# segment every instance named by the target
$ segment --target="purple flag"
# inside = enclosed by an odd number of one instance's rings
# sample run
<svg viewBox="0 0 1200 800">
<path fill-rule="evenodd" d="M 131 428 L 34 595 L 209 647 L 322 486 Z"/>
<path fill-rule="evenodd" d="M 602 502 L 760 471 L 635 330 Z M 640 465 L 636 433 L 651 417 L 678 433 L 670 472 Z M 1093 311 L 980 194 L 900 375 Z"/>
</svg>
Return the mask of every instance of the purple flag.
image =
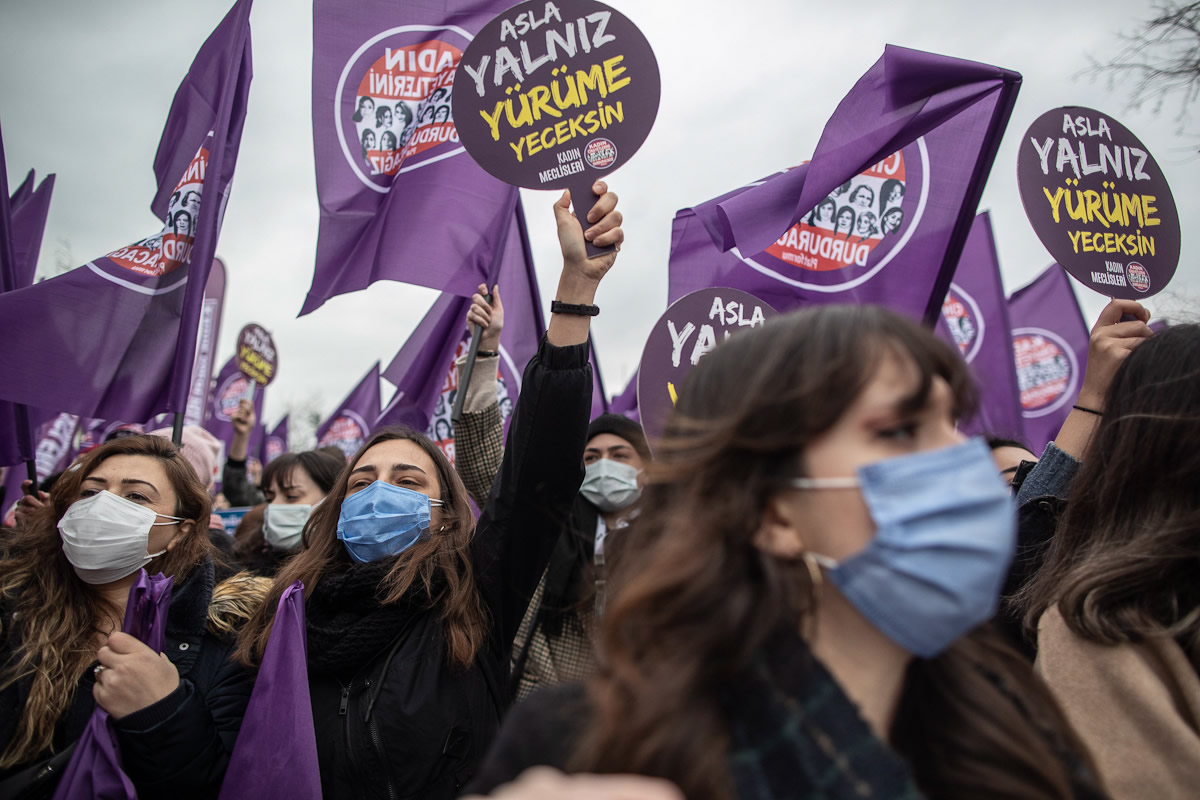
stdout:
<svg viewBox="0 0 1200 800">
<path fill-rule="evenodd" d="M 1023 421 L 1012 349 L 1011 327 L 989 215 L 985 211 L 976 217 L 942 308 L 942 319 L 936 330 L 939 335 L 957 347 L 969 365 L 980 389 L 980 404 L 977 415 L 960 423 L 960 430 L 969 434 L 990 434 L 1019 439 L 1023 436 Z"/>
<path fill-rule="evenodd" d="M 31 169 L 25 180 L 13 195 L 11 205 L 11 212 L 16 274 L 15 289 L 33 284 L 56 175 L 52 174 L 42 180 L 36 189 L 32 188 L 36 180 L 35 172 Z"/>
<path fill-rule="evenodd" d="M 228 452 L 235 433 L 231 418 L 241 399 L 253 396 L 251 401 L 257 418 L 262 419 L 265 388 L 256 386 L 252 380 L 239 371 L 236 357 L 228 360 L 217 376 L 209 405 L 209 416 L 203 426 L 222 443 L 223 451 L 221 463 Z M 264 434 L 261 424 L 252 428 L 247 450 L 249 456 L 256 455 L 261 447 Z"/>
<path fill-rule="evenodd" d="M 829 119 L 811 161 L 677 214 L 673 229 L 668 298 L 669 303 L 697 289 L 724 286 L 745 290 L 781 311 L 812 303 L 850 302 L 883 304 L 931 324 L 936 320 L 1019 87 L 1020 75 L 1004 69 L 888 45 L 880 60 L 860 79 Z"/>
<path fill-rule="evenodd" d="M 460 0 L 426 4 L 365 0 L 352 4 L 331 0 L 314 2 L 313 119 L 320 225 L 313 282 L 300 314 L 310 313 L 333 296 L 362 289 L 381 279 L 419 284 L 469 297 L 494 271 L 493 254 L 501 248 L 516 191 L 478 167 L 459 142 L 451 115 L 450 98 L 455 69 L 471 37 L 511 3 L 507 0 L 472 2 Z"/>
<path fill-rule="evenodd" d="M 1040 455 L 1047 442 L 1054 439 L 1077 397 L 1086 366 L 1089 332 L 1067 274 L 1058 264 L 1053 264 L 1030 284 L 1014 292 L 1009 301 L 1009 316 L 1026 442 Z"/>
<path fill-rule="evenodd" d="M 621 394 L 614 398 L 610 405 L 610 412 L 622 414 L 636 421 L 640 421 L 637 399 L 637 389 L 638 373 L 636 371 Z"/>
<path fill-rule="evenodd" d="M 267 797 L 285 797 L 291 800 L 321 800 L 321 787 L 307 670 L 304 585 L 298 581 L 285 590 L 279 602 L 269 638 L 219 796 L 219 800 L 260 800 Z"/>
<path fill-rule="evenodd" d="M 426 432 L 452 462 L 454 457 L 452 411 L 458 388 L 458 376 L 454 361 L 466 353 L 469 341 L 466 318 L 471 299 L 446 293 L 437 299 L 382 375 L 397 386 L 396 394 L 375 425 L 404 424 Z M 501 334 L 498 394 L 502 417 L 506 425 L 518 394 L 525 365 L 536 352 L 545 328 L 540 295 L 529 250 L 522 207 L 518 201 L 510 215 L 509 229 L 504 238 L 504 248 L 499 254 L 495 284 L 499 284 L 505 311 L 505 325 Z"/>
<path fill-rule="evenodd" d="M 31 169 L 25 180 L 9 199 L 3 139 L 0 134 L 0 293 L 26 287 L 33 283 L 54 180 L 53 174 L 35 190 L 35 173 Z M 51 416 L 50 412 L 0 400 L 0 466 L 33 460 L 34 430 Z"/>
<path fill-rule="evenodd" d="M 161 410 L 185 410 L 201 302 L 216 243 L 218 225 L 237 154 L 250 79 L 248 21 L 251 0 L 239 0 L 202 47 L 177 94 L 154 163 L 160 186 L 151 208 L 165 221 L 161 231 L 62 275 L 0 296 L 0 369 L 0 398 L 44 408 L 58 408 L 87 417 L 142 420 Z"/>
<path fill-rule="evenodd" d="M 263 439 L 259 456 L 260 462 L 264 467 L 276 458 L 289 451 L 288 432 L 289 415 L 285 415 Z"/>
<path fill-rule="evenodd" d="M 380 417 L 380 365 L 377 361 L 355 388 L 339 405 L 336 410 L 316 429 L 317 447 L 338 446 L 348 458 L 364 443 L 372 430 L 374 421 Z"/>
<path fill-rule="evenodd" d="M 121 768 L 116 734 L 107 712 L 96 706 L 54 793 L 55 800 L 86 797 L 136 800 L 137 793 L 132 783 Z M 164 644 L 168 609 L 174 579 L 159 574 L 151 578 L 142 569 L 131 589 L 121 630 L 136 637 L 156 652 L 161 652 Z"/>
<path fill-rule="evenodd" d="M 42 480 L 67 468 L 79 451 L 78 446 L 80 438 L 80 419 L 76 416 L 66 412 L 52 416 L 40 425 L 33 438 L 34 445 L 33 458 L 38 479 Z M 21 483 L 28 478 L 24 465 L 8 469 L 5 480 L 3 524 L 10 524 L 12 508 L 21 496 Z"/>
<path fill-rule="evenodd" d="M 208 279 L 200 312 L 199 329 L 191 388 L 188 399 L 184 422 L 190 425 L 203 425 L 209 414 L 212 376 L 225 292 L 226 270 L 223 261 L 215 258 Z"/>
<path fill-rule="evenodd" d="M 593 380 L 592 393 L 592 405 L 590 418 L 593 419 L 609 411 L 610 404 L 603 383 L 599 366 L 599 362 L 596 352 L 593 338 L 589 333 L 589 361 L 592 367 Z"/>
</svg>

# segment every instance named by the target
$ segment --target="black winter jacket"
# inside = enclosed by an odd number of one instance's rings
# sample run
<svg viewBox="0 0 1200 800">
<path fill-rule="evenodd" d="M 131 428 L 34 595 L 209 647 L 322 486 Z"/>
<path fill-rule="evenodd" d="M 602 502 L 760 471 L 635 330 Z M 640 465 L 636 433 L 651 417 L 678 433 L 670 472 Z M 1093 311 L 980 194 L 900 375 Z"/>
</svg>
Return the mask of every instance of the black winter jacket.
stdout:
<svg viewBox="0 0 1200 800">
<path fill-rule="evenodd" d="M 362 580 L 385 575 L 387 563 L 352 566 L 319 581 L 307 603 L 309 676 L 324 798 L 417 798 L 437 800 L 454 798 L 475 772 L 505 710 L 509 660 L 513 639 L 581 484 L 592 380 L 586 345 L 558 348 L 544 342 L 526 368 L 499 475 L 479 519 L 472 544 L 475 579 L 492 624 L 488 639 L 470 668 L 459 672 L 448 667 L 446 636 L 438 607 L 429 607 L 418 594 L 385 607 L 370 599 L 359 612 L 348 610 L 352 598 L 363 600 Z M 370 654 L 360 658 L 336 656 L 338 650 Z"/>
<path fill-rule="evenodd" d="M 204 798 L 217 796 L 253 685 L 253 676 L 229 659 L 234 641 L 212 635 L 207 628 L 209 607 L 216 580 L 215 566 L 210 559 L 191 572 L 187 580 L 174 586 L 169 607 L 164 652 L 180 674 L 180 685 L 173 693 L 152 705 L 114 722 L 124 769 L 134 784 L 140 798 Z M 56 753 L 79 739 L 94 709 L 93 671 L 86 670 L 76 689 L 73 703 L 57 725 L 54 742 Z M 0 692 L 0 750 L 8 744 L 32 684 L 28 678 Z M 16 645 L 9 635 L 0 646 L 0 663 L 7 663 Z M 0 771 L 0 779 L 21 770 L 24 764 L 6 772 Z"/>
</svg>

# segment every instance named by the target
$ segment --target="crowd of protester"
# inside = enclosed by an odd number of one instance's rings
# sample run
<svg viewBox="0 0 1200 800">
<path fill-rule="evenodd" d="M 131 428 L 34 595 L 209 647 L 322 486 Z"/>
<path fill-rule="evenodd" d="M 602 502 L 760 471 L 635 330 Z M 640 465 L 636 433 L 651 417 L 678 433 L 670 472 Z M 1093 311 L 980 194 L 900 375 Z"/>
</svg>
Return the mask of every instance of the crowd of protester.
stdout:
<svg viewBox="0 0 1200 800">
<path fill-rule="evenodd" d="M 424 434 L 404 427 L 379 429 L 351 458 L 319 450 L 283 454 L 254 477 L 246 453 L 255 412 L 245 403 L 234 416 L 235 437 L 224 465 L 202 431 L 119 436 L 84 454 L 59 477 L 22 498 L 16 525 L 0 532 L 0 798 L 49 797 L 96 707 L 109 713 L 122 766 L 140 797 L 217 797 L 284 593 L 298 581 L 304 586 L 308 678 L 322 797 L 331 798 L 541 798 L 739 800 L 782 798 L 1189 798 L 1200 784 L 1200 590 L 1193 574 L 1200 557 L 1200 325 L 1177 325 L 1152 335 L 1143 306 L 1114 300 L 1096 322 L 1077 405 L 1040 458 L 1016 438 L 964 438 L 956 423 L 972 412 L 976 389 L 959 353 L 910 320 L 875 306 L 826 306 L 783 315 L 718 345 L 690 374 L 662 439 L 648 443 L 638 423 L 613 413 L 590 419 L 589 315 L 554 312 L 506 428 L 497 401 L 495 356 L 480 357 L 467 387 L 454 464 Z M 564 261 L 556 300 L 589 307 L 616 253 L 589 260 L 565 196 L 554 206 Z M 121 630 L 130 589 L 143 570 L 175 579 L 161 653 Z M 624 241 L 616 197 L 599 183 L 586 237 L 601 246 Z M 481 351 L 497 352 L 504 304 L 481 285 L 465 321 L 482 329 Z M 211 513 L 217 472 L 225 499 L 251 508 L 231 538 Z"/>
</svg>

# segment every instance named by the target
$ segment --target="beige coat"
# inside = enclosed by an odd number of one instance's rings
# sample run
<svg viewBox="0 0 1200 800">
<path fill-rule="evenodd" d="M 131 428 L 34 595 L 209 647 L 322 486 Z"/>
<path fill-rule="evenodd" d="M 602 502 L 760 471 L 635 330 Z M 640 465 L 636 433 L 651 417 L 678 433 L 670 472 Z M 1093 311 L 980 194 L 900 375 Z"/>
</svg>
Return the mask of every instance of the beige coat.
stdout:
<svg viewBox="0 0 1200 800">
<path fill-rule="evenodd" d="M 1200 797 L 1200 679 L 1184 651 L 1170 637 L 1138 644 L 1107 646 L 1088 641 L 1071 631 L 1056 608 L 1048 610 L 1039 621 L 1037 671 L 1047 681 L 1081 739 L 1088 746 L 1112 800 L 1193 800 Z"/>
</svg>

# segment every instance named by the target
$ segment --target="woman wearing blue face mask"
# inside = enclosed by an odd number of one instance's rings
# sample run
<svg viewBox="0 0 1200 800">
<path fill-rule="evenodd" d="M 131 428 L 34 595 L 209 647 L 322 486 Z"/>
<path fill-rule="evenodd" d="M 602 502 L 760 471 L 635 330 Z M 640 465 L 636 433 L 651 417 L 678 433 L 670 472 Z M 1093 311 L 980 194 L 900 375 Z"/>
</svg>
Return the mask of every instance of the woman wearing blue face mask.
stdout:
<svg viewBox="0 0 1200 800">
<path fill-rule="evenodd" d="M 225 575 L 207 535 L 210 498 L 192 467 L 168 439 L 138 435 L 110 441 L 82 456 L 55 484 L 46 507 L 36 510 L 26 525 L 0 540 L 0 797 L 49 797 L 96 705 L 109 712 L 119 745 L 121 765 L 141 798 L 215 797 L 231 754 L 254 679 L 229 657 L 234 644 L 229 624 L 218 597 L 251 608 L 263 595 L 244 581 L 217 582 Z M 142 568 L 174 577 L 162 654 L 120 631 L 130 588 Z"/>
<path fill-rule="evenodd" d="M 987 627 L 1012 556 L 1015 535 L 1012 502 L 984 443 L 957 435 L 955 420 L 970 398 L 969 376 L 955 352 L 918 326 L 881 308 L 830 306 L 785 316 L 723 342 L 697 366 L 683 388 L 617 564 L 601 629 L 600 673 L 584 685 L 549 690 L 514 708 L 474 787 L 486 792 L 537 763 L 580 772 L 630 772 L 670 779 L 691 800 L 794 798 L 1102 798 L 1082 749 L 1027 663 Z"/>
<path fill-rule="evenodd" d="M 424 435 L 403 427 L 378 430 L 350 460 L 327 499 L 313 511 L 306 533 L 307 547 L 279 572 L 269 602 L 298 579 L 306 586 L 308 672 L 324 798 L 390 797 L 455 798 L 475 771 L 505 709 L 509 654 L 516 631 L 583 477 L 581 465 L 591 398 L 587 340 L 596 287 L 615 259 L 614 252 L 588 260 L 582 231 L 563 196 L 554 206 L 564 263 L 548 330 L 539 351 L 526 367 L 497 483 L 476 524 L 462 483 L 441 451 Z M 597 202 L 587 218 L 587 237 L 599 245 L 620 244 L 623 238 L 615 196 L 596 183 Z M 240 653 L 250 664 L 260 659 L 270 631 L 270 614 L 264 610 L 245 629 Z"/>
</svg>

